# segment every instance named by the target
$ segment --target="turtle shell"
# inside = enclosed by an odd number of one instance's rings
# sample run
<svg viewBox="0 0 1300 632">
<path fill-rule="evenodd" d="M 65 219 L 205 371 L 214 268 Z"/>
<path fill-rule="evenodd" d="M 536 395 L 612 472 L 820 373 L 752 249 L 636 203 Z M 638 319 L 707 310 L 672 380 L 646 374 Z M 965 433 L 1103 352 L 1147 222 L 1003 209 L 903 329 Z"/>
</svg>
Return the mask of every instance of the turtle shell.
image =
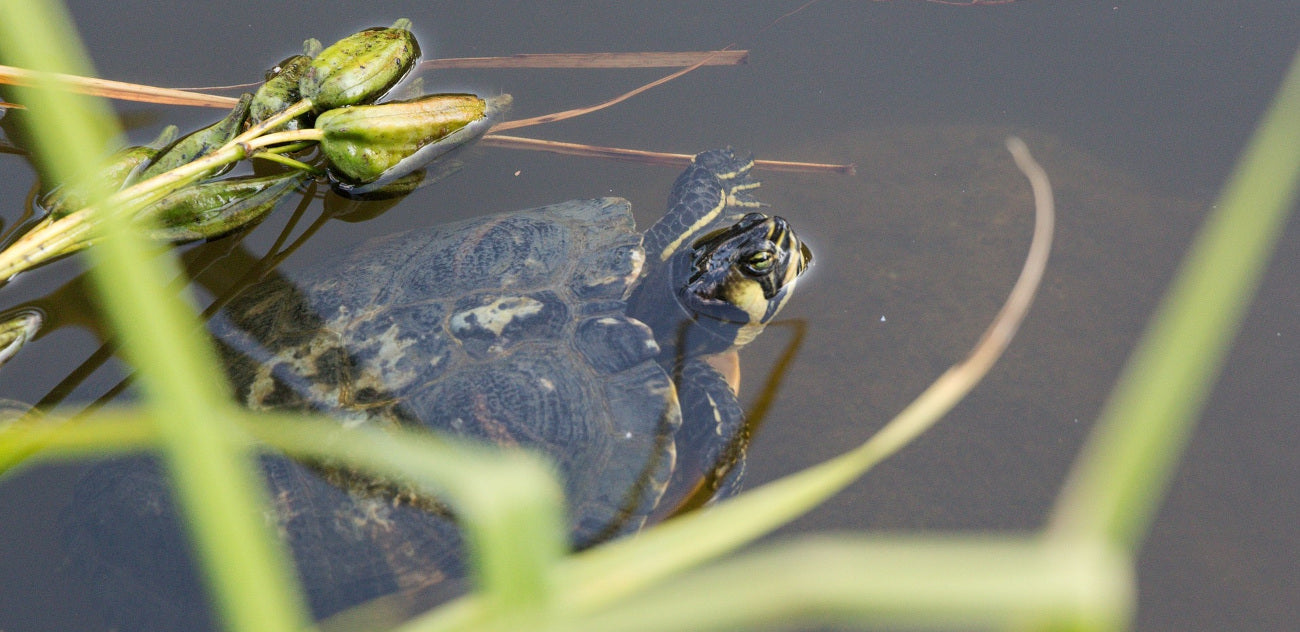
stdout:
<svg viewBox="0 0 1300 632">
<path fill-rule="evenodd" d="M 673 434 L 682 421 L 673 386 L 655 359 L 659 349 L 648 327 L 625 315 L 627 293 L 639 275 L 644 257 L 628 203 L 620 198 L 575 201 L 406 232 L 371 241 L 324 274 L 295 281 L 263 283 L 228 306 L 212 328 L 224 345 L 237 396 L 253 409 L 319 409 L 354 423 L 419 426 L 502 445 L 534 448 L 557 460 L 574 516 L 574 542 L 580 547 L 639 527 L 667 484 L 674 458 Z M 325 476 L 342 487 L 371 492 L 384 485 L 343 470 L 324 467 Z M 437 510 L 436 500 L 398 492 L 393 495 L 428 510 Z"/>
</svg>

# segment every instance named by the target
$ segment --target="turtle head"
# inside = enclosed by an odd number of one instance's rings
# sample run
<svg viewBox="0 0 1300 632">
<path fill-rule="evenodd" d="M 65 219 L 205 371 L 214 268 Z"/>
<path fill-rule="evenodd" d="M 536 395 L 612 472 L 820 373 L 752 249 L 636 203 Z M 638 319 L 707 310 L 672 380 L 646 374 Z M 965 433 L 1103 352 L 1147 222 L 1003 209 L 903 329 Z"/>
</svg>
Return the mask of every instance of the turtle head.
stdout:
<svg viewBox="0 0 1300 632">
<path fill-rule="evenodd" d="M 787 301 L 798 279 L 811 263 L 812 253 L 783 218 L 750 212 L 732 225 L 704 234 L 674 255 L 670 265 L 676 300 L 689 319 L 682 325 L 697 331 L 676 333 L 686 344 L 672 345 L 686 355 L 717 352 L 746 345 L 773 319 Z"/>
</svg>

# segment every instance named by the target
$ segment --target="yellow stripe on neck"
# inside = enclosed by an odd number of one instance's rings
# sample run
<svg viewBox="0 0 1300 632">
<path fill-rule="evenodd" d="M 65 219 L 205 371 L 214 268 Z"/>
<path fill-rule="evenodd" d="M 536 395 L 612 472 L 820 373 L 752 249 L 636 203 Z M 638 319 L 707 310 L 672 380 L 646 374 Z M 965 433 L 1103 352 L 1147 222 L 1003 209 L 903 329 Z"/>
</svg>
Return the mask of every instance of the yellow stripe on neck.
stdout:
<svg viewBox="0 0 1300 632">
<path fill-rule="evenodd" d="M 724 195 L 719 198 L 718 204 L 703 215 L 686 230 L 682 231 L 680 235 L 666 246 L 659 254 L 659 261 L 665 261 L 673 255 L 685 240 L 697 234 L 714 221 L 729 204 L 729 195 Z"/>
</svg>

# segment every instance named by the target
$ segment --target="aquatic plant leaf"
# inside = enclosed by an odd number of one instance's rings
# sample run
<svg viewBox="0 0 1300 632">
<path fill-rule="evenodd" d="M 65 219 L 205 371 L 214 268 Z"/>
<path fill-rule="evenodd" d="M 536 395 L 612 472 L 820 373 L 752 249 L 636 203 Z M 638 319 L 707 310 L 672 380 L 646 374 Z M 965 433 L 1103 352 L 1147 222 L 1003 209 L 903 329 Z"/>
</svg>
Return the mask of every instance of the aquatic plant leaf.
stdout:
<svg viewBox="0 0 1300 632">
<path fill-rule="evenodd" d="M 252 225 L 262 220 L 284 196 L 307 178 L 298 171 L 262 177 L 238 177 L 190 185 L 171 194 L 142 211 L 138 217 L 152 221 L 153 225 L 148 228 L 149 236 L 160 241 L 183 242 L 215 238 Z"/>
<path fill-rule="evenodd" d="M 48 211 L 50 219 L 55 220 L 88 206 L 92 191 L 102 190 L 115 191 L 129 183 L 132 175 L 156 156 L 161 148 L 174 140 L 178 130 L 177 126 L 168 125 L 153 142 L 147 145 L 126 147 L 109 156 L 102 168 L 87 178 L 72 181 L 58 186 L 50 191 L 39 200 L 39 205 Z"/>
<path fill-rule="evenodd" d="M 253 96 L 245 93 L 238 103 L 226 117 L 216 123 L 187 135 L 160 152 L 154 160 L 140 175 L 138 179 L 143 181 L 189 163 L 220 148 L 236 136 L 241 130 Z M 215 171 L 220 173 L 229 166 Z"/>
</svg>

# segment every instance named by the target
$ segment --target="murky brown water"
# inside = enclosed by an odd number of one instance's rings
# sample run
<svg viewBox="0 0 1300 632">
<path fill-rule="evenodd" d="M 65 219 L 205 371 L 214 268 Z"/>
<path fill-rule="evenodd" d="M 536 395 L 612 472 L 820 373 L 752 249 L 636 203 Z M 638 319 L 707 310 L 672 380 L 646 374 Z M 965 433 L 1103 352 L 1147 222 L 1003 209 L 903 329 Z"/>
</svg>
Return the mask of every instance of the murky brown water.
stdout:
<svg viewBox="0 0 1300 632">
<path fill-rule="evenodd" d="M 786 532 L 844 529 L 1032 529 L 1039 525 L 1123 361 L 1297 43 L 1300 8 L 1264 3 L 1016 3 L 999 7 L 947 7 L 911 0 L 877 3 L 822 2 L 761 31 L 799 2 L 640 5 L 499 3 L 448 7 L 418 3 L 390 11 L 320 2 L 305 16 L 302 3 L 71 3 L 98 69 L 105 77 L 170 86 L 231 84 L 251 80 L 310 35 L 327 40 L 402 16 L 413 18 L 427 57 L 617 50 L 696 50 L 737 43 L 753 52 L 747 66 L 703 70 L 610 110 L 526 133 L 538 137 L 688 153 L 728 143 L 767 158 L 856 162 L 857 177 L 764 174 L 761 198 L 794 223 L 816 251 L 816 268 L 784 315 L 805 322 L 810 333 L 750 456 L 750 483 L 771 480 L 858 444 L 968 350 L 1007 294 L 1027 246 L 1031 218 L 1027 187 L 1001 147 L 1006 133 L 1022 134 L 1054 180 L 1059 211 L 1057 240 L 1045 285 L 1018 339 L 987 380 L 935 430 Z M 1140 560 L 1139 629 L 1290 629 L 1300 614 L 1294 410 L 1300 409 L 1294 378 L 1300 370 L 1299 283 L 1289 262 L 1300 256 L 1300 234 L 1289 229 Z M 675 170 L 492 149 L 476 149 L 461 172 L 366 223 L 331 222 L 287 266 L 306 266 L 338 247 L 406 227 L 574 198 L 613 194 L 632 199 L 643 227 L 659 215 Z M 0 492 L 0 629 L 94 629 L 83 593 L 53 573 L 63 558 L 55 525 L 75 472 L 50 466 L 8 478 Z M 93 312 L 78 280 L 79 262 L 69 259 L 24 277 L 0 291 L 0 310 L 36 301 L 60 324 L 0 371 L 0 396 L 37 402 L 98 347 Z M 597 102 L 659 76 L 660 71 L 482 71 L 429 75 L 429 89 L 512 93 L 520 117 Z M 8 226 L 20 213 L 34 175 L 21 157 L 0 154 L 0 216 Z M 136 141 L 170 121 L 193 128 L 217 113 L 123 104 Z M 746 385 L 751 388 L 789 333 L 774 329 L 746 354 Z M 112 360 L 69 391 L 70 401 L 91 400 L 117 382 L 121 365 Z M 283 219 L 272 219 L 244 243 L 255 254 L 270 245 Z"/>
</svg>

